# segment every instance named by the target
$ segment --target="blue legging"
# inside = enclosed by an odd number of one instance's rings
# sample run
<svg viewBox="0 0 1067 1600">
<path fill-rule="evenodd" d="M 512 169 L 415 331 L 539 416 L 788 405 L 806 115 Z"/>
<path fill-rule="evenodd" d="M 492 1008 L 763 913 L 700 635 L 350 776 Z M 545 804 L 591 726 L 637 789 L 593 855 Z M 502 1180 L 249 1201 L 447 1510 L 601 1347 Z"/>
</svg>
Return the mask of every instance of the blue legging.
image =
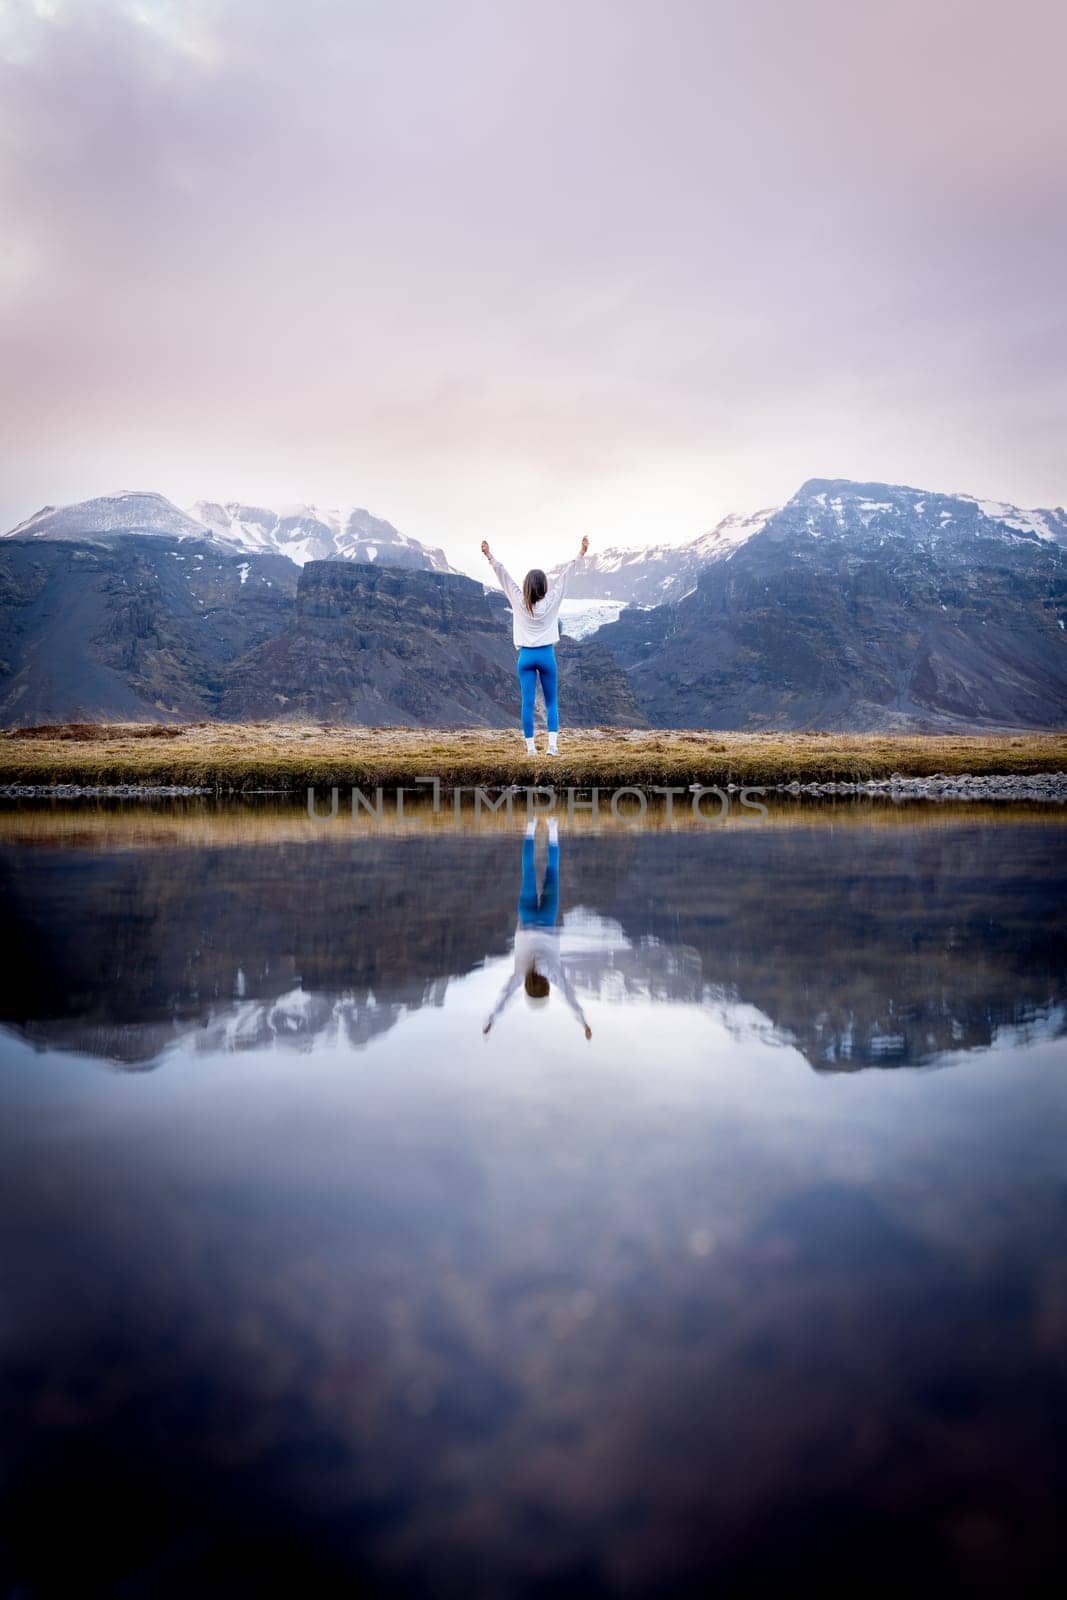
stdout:
<svg viewBox="0 0 1067 1600">
<path fill-rule="evenodd" d="M 518 904 L 518 917 L 521 927 L 555 927 L 558 915 L 559 889 L 559 843 L 549 843 L 544 881 L 539 895 L 537 887 L 535 841 L 531 836 L 524 840 L 522 860 L 522 880 Z"/>
<path fill-rule="evenodd" d="M 521 647 L 518 654 L 517 665 L 522 705 L 522 726 L 525 737 L 532 738 L 534 731 L 534 710 L 537 680 L 539 675 L 545 704 L 548 732 L 557 733 L 559 727 L 558 706 L 558 674 L 553 645 L 538 647 Z"/>
</svg>

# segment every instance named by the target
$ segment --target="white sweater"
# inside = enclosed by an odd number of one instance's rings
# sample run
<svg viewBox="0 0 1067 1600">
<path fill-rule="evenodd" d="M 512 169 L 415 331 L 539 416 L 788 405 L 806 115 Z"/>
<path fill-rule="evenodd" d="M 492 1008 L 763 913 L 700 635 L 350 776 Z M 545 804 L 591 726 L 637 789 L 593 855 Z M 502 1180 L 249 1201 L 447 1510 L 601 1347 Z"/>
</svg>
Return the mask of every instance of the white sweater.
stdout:
<svg viewBox="0 0 1067 1600">
<path fill-rule="evenodd" d="M 522 589 L 498 560 L 490 556 L 490 563 L 512 608 L 513 618 L 513 640 L 516 647 L 537 647 L 554 644 L 559 638 L 558 615 L 570 576 L 583 557 L 579 556 L 568 563 L 549 586 L 546 595 L 533 606 L 532 612 L 526 608 Z"/>
<path fill-rule="evenodd" d="M 503 1011 L 531 971 L 535 971 L 558 988 L 575 1017 L 584 1029 L 586 1018 L 561 959 L 559 927 L 524 927 L 518 924 L 514 940 L 514 967 L 485 1026 L 487 1032 Z"/>
</svg>

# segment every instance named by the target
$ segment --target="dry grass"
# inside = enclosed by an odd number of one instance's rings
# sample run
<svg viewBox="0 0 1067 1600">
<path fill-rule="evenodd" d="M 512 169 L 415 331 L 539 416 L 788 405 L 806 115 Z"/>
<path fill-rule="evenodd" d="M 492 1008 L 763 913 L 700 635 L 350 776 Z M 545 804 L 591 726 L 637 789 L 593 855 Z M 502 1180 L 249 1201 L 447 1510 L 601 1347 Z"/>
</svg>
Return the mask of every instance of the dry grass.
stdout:
<svg viewBox="0 0 1067 1600">
<path fill-rule="evenodd" d="M 0 736 L 0 784 L 169 784 L 207 787 L 220 792 L 266 790 L 296 792 L 328 785 L 396 788 L 422 775 L 436 775 L 444 786 L 528 784 L 592 787 L 830 781 L 855 781 L 892 775 L 1027 773 L 1067 770 L 1067 733 L 912 735 L 804 733 L 633 732 L 611 729 L 566 730 L 559 759 L 526 758 L 515 730 L 448 731 L 268 723 L 264 724 L 199 724 L 148 731 L 143 725 L 74 725 L 11 732 Z"/>
</svg>

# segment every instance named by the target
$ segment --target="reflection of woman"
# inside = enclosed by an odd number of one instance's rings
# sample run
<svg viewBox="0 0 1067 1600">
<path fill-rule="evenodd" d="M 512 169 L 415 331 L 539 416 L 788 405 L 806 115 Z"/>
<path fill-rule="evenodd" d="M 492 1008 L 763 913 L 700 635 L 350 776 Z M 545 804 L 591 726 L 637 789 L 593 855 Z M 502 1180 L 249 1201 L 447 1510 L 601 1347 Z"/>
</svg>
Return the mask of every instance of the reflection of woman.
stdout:
<svg viewBox="0 0 1067 1600">
<path fill-rule="evenodd" d="M 584 1029 L 586 1038 L 591 1038 L 591 1030 L 563 967 L 560 952 L 560 931 L 558 926 L 559 866 L 558 824 L 555 819 L 549 819 L 548 857 L 542 889 L 538 894 L 535 855 L 536 822 L 536 818 L 528 823 L 522 857 L 522 881 L 518 904 L 518 922 L 514 943 L 514 969 L 483 1029 L 485 1035 L 522 984 L 531 1003 L 547 1000 L 552 982 L 557 984 L 571 1010 Z"/>
</svg>

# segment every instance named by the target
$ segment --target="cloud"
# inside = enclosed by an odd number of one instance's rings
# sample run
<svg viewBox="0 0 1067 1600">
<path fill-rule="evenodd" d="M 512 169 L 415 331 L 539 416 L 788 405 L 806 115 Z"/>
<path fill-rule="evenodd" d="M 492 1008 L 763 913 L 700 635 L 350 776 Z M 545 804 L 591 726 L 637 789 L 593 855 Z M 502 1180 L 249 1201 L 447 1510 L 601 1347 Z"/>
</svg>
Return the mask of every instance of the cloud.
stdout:
<svg viewBox="0 0 1067 1600">
<path fill-rule="evenodd" d="M 0 353 L 5 373 L 5 523 L 41 504 L 129 485 L 192 497 L 355 499 L 456 553 L 485 532 L 556 547 L 577 521 L 600 537 L 684 537 L 729 511 L 777 500 L 814 472 L 882 477 L 1040 502 L 1061 500 L 1066 358 L 1062 289 L 1067 114 L 1059 80 L 1067 15 L 1055 1 L 879 4 L 605 0 L 366 4 L 252 0 L 41 0 L 8 6 L 0 39 L 0 179 L 5 265 L 0 272 Z"/>
</svg>

